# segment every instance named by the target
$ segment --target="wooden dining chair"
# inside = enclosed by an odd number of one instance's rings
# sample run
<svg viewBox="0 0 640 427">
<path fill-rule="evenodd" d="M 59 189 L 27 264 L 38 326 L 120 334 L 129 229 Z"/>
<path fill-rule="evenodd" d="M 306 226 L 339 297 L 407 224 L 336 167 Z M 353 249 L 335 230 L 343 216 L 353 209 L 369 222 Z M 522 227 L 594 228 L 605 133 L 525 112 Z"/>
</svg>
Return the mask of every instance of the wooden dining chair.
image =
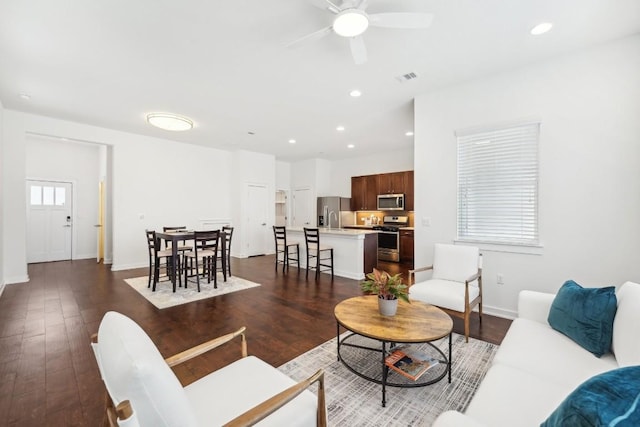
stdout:
<svg viewBox="0 0 640 427">
<path fill-rule="evenodd" d="M 200 274 L 202 273 L 203 277 L 207 277 L 207 283 L 210 283 L 213 275 L 214 284 L 214 288 L 217 288 L 217 261 L 218 247 L 220 236 L 220 230 L 214 230 L 210 231 L 194 231 L 194 250 L 184 254 L 185 258 L 185 289 L 187 286 L 188 278 L 195 275 L 197 282 L 198 292 L 200 292 Z M 194 268 L 195 263 L 195 274 L 193 273 Z"/>
<path fill-rule="evenodd" d="M 228 226 L 223 226 L 222 229 L 221 238 L 225 239 L 224 254 L 222 252 L 222 246 L 221 244 L 218 250 L 218 257 L 220 261 L 224 258 L 226 265 L 226 270 L 224 273 L 231 277 L 231 255 L 230 257 L 231 249 L 231 244 L 233 235 L 234 227 Z"/>
<path fill-rule="evenodd" d="M 319 275 L 322 270 L 330 270 L 332 279 L 334 275 L 333 260 L 333 247 L 323 246 L 320 243 L 320 236 L 318 228 L 305 228 L 304 229 L 306 249 L 306 256 L 307 266 L 306 277 L 308 277 L 309 269 L 315 269 L 316 273 L 316 279 L 318 279 Z M 310 260 L 315 260 L 314 265 L 311 265 Z"/>
<path fill-rule="evenodd" d="M 171 249 L 167 250 L 157 250 L 160 246 L 159 241 L 156 236 L 156 232 L 153 230 L 145 230 L 147 239 L 149 260 L 149 274 L 148 287 L 150 287 L 153 282 L 152 292 L 156 290 L 156 286 L 159 280 L 161 264 L 161 261 L 164 260 L 164 267 L 169 275 L 169 265 L 171 265 L 172 253 Z M 177 260 L 178 271 L 180 271 L 180 259 Z M 181 279 L 178 275 L 180 285 L 181 287 Z"/>
</svg>

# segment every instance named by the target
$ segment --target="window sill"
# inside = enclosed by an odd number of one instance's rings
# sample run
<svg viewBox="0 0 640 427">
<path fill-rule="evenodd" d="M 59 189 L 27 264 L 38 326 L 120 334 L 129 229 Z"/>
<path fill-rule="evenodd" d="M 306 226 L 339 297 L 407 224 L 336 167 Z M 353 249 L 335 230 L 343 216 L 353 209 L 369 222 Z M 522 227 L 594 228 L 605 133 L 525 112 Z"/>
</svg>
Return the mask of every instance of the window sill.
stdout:
<svg viewBox="0 0 640 427">
<path fill-rule="evenodd" d="M 453 243 L 458 244 L 473 245 L 479 247 L 481 251 L 498 252 L 512 253 L 532 255 L 542 255 L 544 250 L 543 245 L 522 245 L 510 243 L 499 243 L 474 240 L 455 239 Z"/>
</svg>

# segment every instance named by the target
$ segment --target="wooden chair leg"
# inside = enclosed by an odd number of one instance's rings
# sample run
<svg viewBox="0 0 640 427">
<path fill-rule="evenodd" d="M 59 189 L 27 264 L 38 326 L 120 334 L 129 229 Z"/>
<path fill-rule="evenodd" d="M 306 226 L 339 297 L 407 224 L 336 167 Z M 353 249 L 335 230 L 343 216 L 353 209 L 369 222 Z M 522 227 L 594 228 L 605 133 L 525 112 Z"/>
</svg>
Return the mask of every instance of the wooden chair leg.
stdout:
<svg viewBox="0 0 640 427">
<path fill-rule="evenodd" d="M 331 271 L 331 276 L 333 280 L 334 274 L 334 266 L 333 249 L 331 249 L 330 252 Z"/>
<path fill-rule="evenodd" d="M 465 339 L 466 343 L 468 343 L 469 333 L 469 329 L 470 329 L 469 325 L 470 321 L 470 313 L 468 312 L 466 312 L 464 316 L 464 325 Z"/>
</svg>

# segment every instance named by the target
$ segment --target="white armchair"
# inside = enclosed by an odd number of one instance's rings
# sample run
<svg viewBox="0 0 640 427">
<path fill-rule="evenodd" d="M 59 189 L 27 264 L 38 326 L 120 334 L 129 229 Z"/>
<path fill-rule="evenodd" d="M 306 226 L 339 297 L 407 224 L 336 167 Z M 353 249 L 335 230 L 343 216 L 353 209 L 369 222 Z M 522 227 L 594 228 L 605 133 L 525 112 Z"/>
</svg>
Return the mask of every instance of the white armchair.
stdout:
<svg viewBox="0 0 640 427">
<path fill-rule="evenodd" d="M 409 294 L 410 298 L 428 303 L 439 307 L 449 314 L 463 319 L 465 336 L 467 343 L 469 335 L 469 323 L 470 315 L 475 306 L 478 306 L 479 317 L 480 323 L 482 318 L 482 258 L 478 248 L 469 246 L 445 244 L 435 244 L 433 266 L 409 270 Z M 432 278 L 415 284 L 415 273 L 433 269 Z"/>
<path fill-rule="evenodd" d="M 99 369 L 107 391 L 106 425 L 115 426 L 223 426 L 246 426 L 258 423 L 262 426 L 326 426 L 326 413 L 324 397 L 324 376 L 321 370 L 309 378 L 297 383 L 270 365 L 253 356 L 247 356 L 244 327 L 237 331 L 212 340 L 168 358 L 164 359 L 147 334 L 131 319 L 119 313 L 107 312 L 101 322 L 98 333 L 93 338 L 93 346 Z M 184 387 L 172 371 L 172 367 L 231 341 L 240 336 L 242 358 Z M 318 393 L 317 397 L 306 388 L 318 381 Z"/>
</svg>

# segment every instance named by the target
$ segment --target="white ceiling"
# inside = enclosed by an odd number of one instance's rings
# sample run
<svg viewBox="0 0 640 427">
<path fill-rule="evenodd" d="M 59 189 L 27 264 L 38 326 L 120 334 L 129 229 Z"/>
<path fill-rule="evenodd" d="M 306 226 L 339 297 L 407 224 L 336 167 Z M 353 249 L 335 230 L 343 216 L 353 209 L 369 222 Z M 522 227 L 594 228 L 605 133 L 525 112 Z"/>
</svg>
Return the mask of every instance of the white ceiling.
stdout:
<svg viewBox="0 0 640 427">
<path fill-rule="evenodd" d="M 364 65 L 354 65 L 347 40 L 333 34 L 293 49 L 284 45 L 332 23 L 332 14 L 313 5 L 323 0 L 234 0 L 230 1 L 106 0 L 0 0 L 0 100 L 6 108 L 130 132 L 227 149 L 244 149 L 272 154 L 285 161 L 316 157 L 332 159 L 361 155 L 369 151 L 409 148 L 414 141 L 403 134 L 413 128 L 412 99 L 418 94 L 439 87 L 539 61 L 588 46 L 640 32 L 640 0 L 370 0 L 368 12 L 405 11 L 434 13 L 431 29 L 400 30 L 371 27 L 364 35 L 370 60 Z M 144 116 L 151 111 L 167 111 L 190 116 L 197 125 L 192 131 L 179 133 L 158 130 L 145 123 Z M 554 28 L 544 36 L 532 37 L 528 30 L 541 21 L 554 22 Z M 401 84 L 394 77 L 414 71 L 419 78 Z M 354 87 L 364 92 L 360 98 L 351 98 L 348 94 Z M 341 134 L 334 129 L 340 124 L 347 128 Z M 24 101 L 19 94 L 26 93 L 32 98 Z"/>
</svg>

